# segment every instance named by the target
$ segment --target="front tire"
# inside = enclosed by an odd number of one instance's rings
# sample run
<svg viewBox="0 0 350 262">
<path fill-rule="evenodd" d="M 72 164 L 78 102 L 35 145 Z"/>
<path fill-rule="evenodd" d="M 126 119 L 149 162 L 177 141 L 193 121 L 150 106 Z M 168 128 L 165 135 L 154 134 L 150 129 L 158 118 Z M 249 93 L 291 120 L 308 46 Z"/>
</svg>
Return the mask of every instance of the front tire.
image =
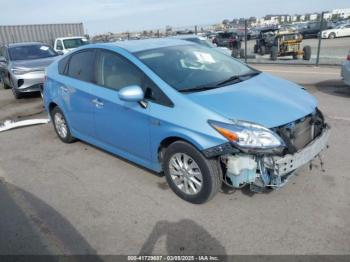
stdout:
<svg viewBox="0 0 350 262">
<path fill-rule="evenodd" d="M 15 89 L 15 87 L 13 87 L 11 88 L 14 98 L 17 99 L 21 99 L 23 96 L 23 94 L 22 94 Z"/>
<path fill-rule="evenodd" d="M 270 57 L 272 61 L 276 61 L 278 56 L 278 50 L 276 46 L 273 46 L 271 49 L 271 53 Z"/>
<path fill-rule="evenodd" d="M 56 133 L 61 141 L 65 143 L 71 143 L 75 141 L 76 140 L 71 134 L 70 129 L 67 122 L 65 117 L 63 113 L 60 109 L 60 108 L 56 106 L 51 112 L 51 116 L 52 120 Z"/>
<path fill-rule="evenodd" d="M 165 152 L 163 164 L 163 169 L 168 183 L 170 187 L 174 192 L 177 195 L 184 200 L 196 204 L 201 204 L 206 202 L 213 198 L 220 188 L 222 172 L 217 159 L 208 159 L 204 157 L 204 155 L 191 145 L 183 141 L 177 141 L 170 145 Z"/>
</svg>

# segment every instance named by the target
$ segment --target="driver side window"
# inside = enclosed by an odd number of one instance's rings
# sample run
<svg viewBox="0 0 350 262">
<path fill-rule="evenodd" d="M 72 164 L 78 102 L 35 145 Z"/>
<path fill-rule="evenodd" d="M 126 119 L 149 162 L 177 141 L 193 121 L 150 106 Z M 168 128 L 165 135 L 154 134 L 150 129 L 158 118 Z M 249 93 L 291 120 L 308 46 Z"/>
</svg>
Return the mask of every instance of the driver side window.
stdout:
<svg viewBox="0 0 350 262">
<path fill-rule="evenodd" d="M 99 54 L 97 64 L 97 84 L 101 86 L 116 90 L 117 91 L 124 87 L 134 85 L 142 86 L 143 74 L 132 64 L 125 59 L 114 53 L 106 51 L 100 51 Z"/>
</svg>

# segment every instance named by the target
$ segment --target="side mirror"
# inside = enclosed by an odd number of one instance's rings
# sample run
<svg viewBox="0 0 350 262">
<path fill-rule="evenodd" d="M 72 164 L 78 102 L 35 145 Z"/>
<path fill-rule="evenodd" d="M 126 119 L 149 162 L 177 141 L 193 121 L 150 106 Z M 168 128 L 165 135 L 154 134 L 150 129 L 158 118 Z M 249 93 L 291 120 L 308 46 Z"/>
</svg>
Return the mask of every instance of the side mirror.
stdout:
<svg viewBox="0 0 350 262">
<path fill-rule="evenodd" d="M 55 52 L 59 55 L 64 55 L 63 51 L 58 50 L 58 51 Z"/>
<path fill-rule="evenodd" d="M 5 57 L 1 56 L 0 57 L 0 63 L 6 63 L 7 61 Z"/>
<path fill-rule="evenodd" d="M 131 102 L 139 102 L 144 99 L 144 93 L 141 87 L 136 85 L 131 85 L 133 86 L 128 86 L 123 88 L 119 90 L 118 95 L 121 100 Z"/>
</svg>

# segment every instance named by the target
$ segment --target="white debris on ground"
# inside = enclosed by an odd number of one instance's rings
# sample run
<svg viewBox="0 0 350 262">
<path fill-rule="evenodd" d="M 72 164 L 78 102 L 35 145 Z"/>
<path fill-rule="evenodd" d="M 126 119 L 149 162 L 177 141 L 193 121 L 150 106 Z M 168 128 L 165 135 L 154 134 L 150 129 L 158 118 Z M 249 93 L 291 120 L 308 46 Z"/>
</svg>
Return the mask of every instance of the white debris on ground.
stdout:
<svg viewBox="0 0 350 262">
<path fill-rule="evenodd" d="M 31 119 L 19 121 L 6 120 L 2 125 L 0 122 L 0 132 L 21 127 L 36 125 L 42 124 L 46 124 L 50 122 L 51 121 L 47 118 L 48 119 Z"/>
</svg>

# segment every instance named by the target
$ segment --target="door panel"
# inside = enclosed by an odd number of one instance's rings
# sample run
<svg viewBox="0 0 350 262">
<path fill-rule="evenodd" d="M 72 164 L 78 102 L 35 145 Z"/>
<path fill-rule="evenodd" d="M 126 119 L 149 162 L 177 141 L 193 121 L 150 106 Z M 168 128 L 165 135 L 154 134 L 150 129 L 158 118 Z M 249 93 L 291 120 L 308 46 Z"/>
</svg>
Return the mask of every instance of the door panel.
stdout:
<svg viewBox="0 0 350 262">
<path fill-rule="evenodd" d="M 95 96 L 94 117 L 95 121 L 96 135 L 97 139 L 108 145 L 128 153 L 136 157 L 146 160 L 150 160 L 150 137 L 149 128 L 150 123 L 148 114 L 149 108 L 143 108 L 136 102 L 129 102 L 121 101 L 118 96 L 118 90 L 124 87 L 132 85 L 142 86 L 143 78 L 143 73 L 134 65 L 125 58 L 120 56 L 113 52 L 100 50 L 97 55 L 96 72 L 97 85 L 93 88 Z"/>
<path fill-rule="evenodd" d="M 64 106 L 64 111 L 66 112 L 70 126 L 74 131 L 78 132 L 83 135 L 88 136 L 94 137 L 95 133 L 93 119 L 93 112 L 94 106 L 92 101 L 95 97 L 92 93 L 92 84 L 82 81 L 65 77 L 65 81 L 63 81 L 59 88 L 61 93 L 62 103 Z"/>
<path fill-rule="evenodd" d="M 150 149 L 149 116 L 148 114 L 149 108 L 144 109 L 136 102 L 127 102 L 121 101 L 118 97 L 118 92 L 110 89 L 95 86 L 94 91 L 97 101 L 97 102 L 94 106 L 94 115 L 96 131 L 96 136 L 99 141 L 127 152 L 132 155 L 146 160 L 150 160 Z"/>
<path fill-rule="evenodd" d="M 64 110 L 67 115 L 68 120 L 73 132 L 78 132 L 82 135 L 94 137 L 95 133 L 93 118 L 93 99 L 95 98 L 92 92 L 92 84 L 95 80 L 95 76 L 94 72 L 95 68 L 95 50 L 89 49 L 84 51 L 73 53 L 69 61 L 67 68 L 63 74 L 59 88 L 59 92 L 61 93 L 62 103 L 64 107 Z M 67 61 L 61 60 L 62 64 Z"/>
<path fill-rule="evenodd" d="M 350 26 L 347 26 L 344 30 L 344 36 L 350 36 Z"/>
</svg>

